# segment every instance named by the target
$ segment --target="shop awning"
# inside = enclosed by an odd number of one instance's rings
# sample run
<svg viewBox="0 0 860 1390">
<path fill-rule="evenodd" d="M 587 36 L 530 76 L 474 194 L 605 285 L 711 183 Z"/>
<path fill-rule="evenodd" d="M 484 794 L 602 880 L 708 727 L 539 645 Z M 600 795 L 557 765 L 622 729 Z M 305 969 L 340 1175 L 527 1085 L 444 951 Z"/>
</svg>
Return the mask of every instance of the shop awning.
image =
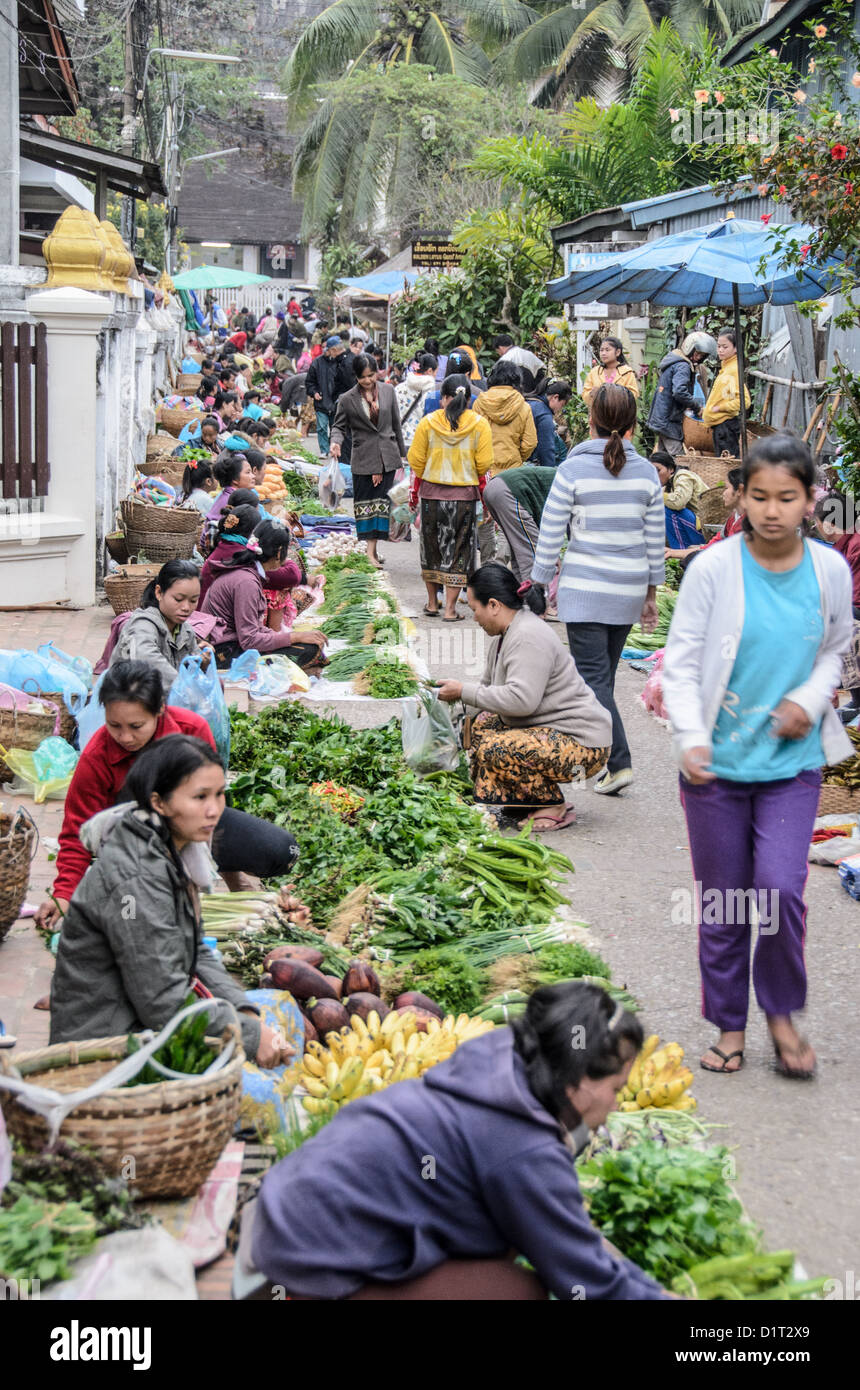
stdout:
<svg viewBox="0 0 860 1390">
<path fill-rule="evenodd" d="M 102 180 L 107 187 L 131 197 L 146 200 L 155 195 L 166 196 L 167 190 L 158 164 L 140 160 L 124 154 L 81 143 L 33 129 L 22 129 L 20 139 L 21 156 L 96 183 Z"/>
</svg>

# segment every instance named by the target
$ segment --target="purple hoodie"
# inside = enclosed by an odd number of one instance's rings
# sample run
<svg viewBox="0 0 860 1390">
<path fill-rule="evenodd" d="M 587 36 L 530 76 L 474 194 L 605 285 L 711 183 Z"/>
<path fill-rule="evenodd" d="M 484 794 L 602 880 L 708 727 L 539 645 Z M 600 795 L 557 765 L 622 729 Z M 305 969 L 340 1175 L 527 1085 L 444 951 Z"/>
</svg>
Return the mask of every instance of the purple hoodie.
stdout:
<svg viewBox="0 0 860 1390">
<path fill-rule="evenodd" d="M 200 605 L 200 610 L 216 619 L 211 635 L 211 641 L 214 646 L 227 642 L 237 642 L 243 652 L 253 649 L 261 653 L 284 652 L 295 642 L 288 628 L 276 631 L 266 626 L 268 607 L 263 591 L 263 581 L 256 563 L 232 564 L 217 562 L 211 566 L 214 576 Z"/>
<path fill-rule="evenodd" d="M 561 1140 L 559 1126 L 531 1092 L 509 1028 L 499 1028 L 464 1045 L 419 1080 L 401 1082 L 376 1095 L 352 1102 L 315 1136 L 271 1169 L 261 1187 L 253 1229 L 252 1256 L 257 1269 L 292 1294 L 319 1299 L 343 1299 L 371 1280 L 385 1283 L 415 1279 L 450 1258 L 502 1258 L 512 1249 L 528 1258 L 545 1288 L 561 1300 L 655 1300 L 666 1295 L 633 1263 L 610 1254 L 584 1209 L 571 1154 Z M 429 1158 L 434 1161 L 434 1176 L 425 1176 Z"/>
</svg>

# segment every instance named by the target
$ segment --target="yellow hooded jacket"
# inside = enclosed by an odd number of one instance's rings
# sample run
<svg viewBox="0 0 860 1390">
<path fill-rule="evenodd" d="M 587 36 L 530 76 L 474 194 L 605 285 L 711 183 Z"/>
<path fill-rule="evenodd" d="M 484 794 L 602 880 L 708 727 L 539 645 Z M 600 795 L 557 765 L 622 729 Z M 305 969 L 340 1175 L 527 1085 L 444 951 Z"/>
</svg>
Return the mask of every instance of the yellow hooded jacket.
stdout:
<svg viewBox="0 0 860 1390">
<path fill-rule="evenodd" d="M 472 487 L 477 486 L 478 478 L 487 473 L 493 465 L 493 444 L 490 426 L 471 409 L 466 409 L 461 416 L 456 429 L 452 430 L 444 409 L 439 409 L 421 419 L 408 452 L 408 461 L 415 475 L 433 483 L 451 486 Z"/>
<path fill-rule="evenodd" d="M 740 404 L 739 389 L 738 359 L 736 354 L 723 362 L 713 384 L 703 411 L 702 420 L 706 426 L 713 427 L 739 415 Z M 746 410 L 750 410 L 751 404 L 750 394 L 745 384 L 744 390 Z"/>
<path fill-rule="evenodd" d="M 513 387 L 495 386 L 480 394 L 474 403 L 475 412 L 489 421 L 492 434 L 493 460 L 492 467 L 495 474 L 514 467 L 519 467 L 532 456 L 537 446 L 537 434 L 531 409 L 521 393 Z"/>
<path fill-rule="evenodd" d="M 592 395 L 598 388 L 606 383 L 606 376 L 604 366 L 600 364 L 591 368 L 587 376 L 581 391 L 581 395 L 586 405 L 590 405 Z M 628 363 L 617 365 L 615 381 L 611 384 L 624 386 L 631 391 L 638 400 L 639 393 L 639 380 L 635 371 Z"/>
</svg>

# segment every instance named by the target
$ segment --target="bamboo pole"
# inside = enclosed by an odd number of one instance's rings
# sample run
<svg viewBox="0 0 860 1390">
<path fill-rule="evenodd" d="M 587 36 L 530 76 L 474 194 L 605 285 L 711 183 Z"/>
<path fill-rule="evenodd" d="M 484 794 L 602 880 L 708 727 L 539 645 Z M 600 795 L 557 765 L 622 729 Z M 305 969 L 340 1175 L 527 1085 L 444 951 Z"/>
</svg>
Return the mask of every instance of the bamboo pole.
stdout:
<svg viewBox="0 0 860 1390">
<path fill-rule="evenodd" d="M 795 379 L 793 372 L 788 387 L 785 410 L 783 416 L 781 429 L 785 429 L 787 423 Z"/>
</svg>

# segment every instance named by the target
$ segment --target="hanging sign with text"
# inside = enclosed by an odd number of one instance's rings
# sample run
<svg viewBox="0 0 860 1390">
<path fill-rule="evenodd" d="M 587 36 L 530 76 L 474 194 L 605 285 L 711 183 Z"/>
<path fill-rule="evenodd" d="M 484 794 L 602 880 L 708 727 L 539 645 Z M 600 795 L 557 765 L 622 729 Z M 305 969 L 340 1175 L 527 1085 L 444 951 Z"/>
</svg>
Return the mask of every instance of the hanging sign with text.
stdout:
<svg viewBox="0 0 860 1390">
<path fill-rule="evenodd" d="M 461 264 L 465 251 L 449 240 L 430 238 L 412 240 L 412 265 L 414 269 L 427 268 L 450 268 L 457 267 Z"/>
</svg>

